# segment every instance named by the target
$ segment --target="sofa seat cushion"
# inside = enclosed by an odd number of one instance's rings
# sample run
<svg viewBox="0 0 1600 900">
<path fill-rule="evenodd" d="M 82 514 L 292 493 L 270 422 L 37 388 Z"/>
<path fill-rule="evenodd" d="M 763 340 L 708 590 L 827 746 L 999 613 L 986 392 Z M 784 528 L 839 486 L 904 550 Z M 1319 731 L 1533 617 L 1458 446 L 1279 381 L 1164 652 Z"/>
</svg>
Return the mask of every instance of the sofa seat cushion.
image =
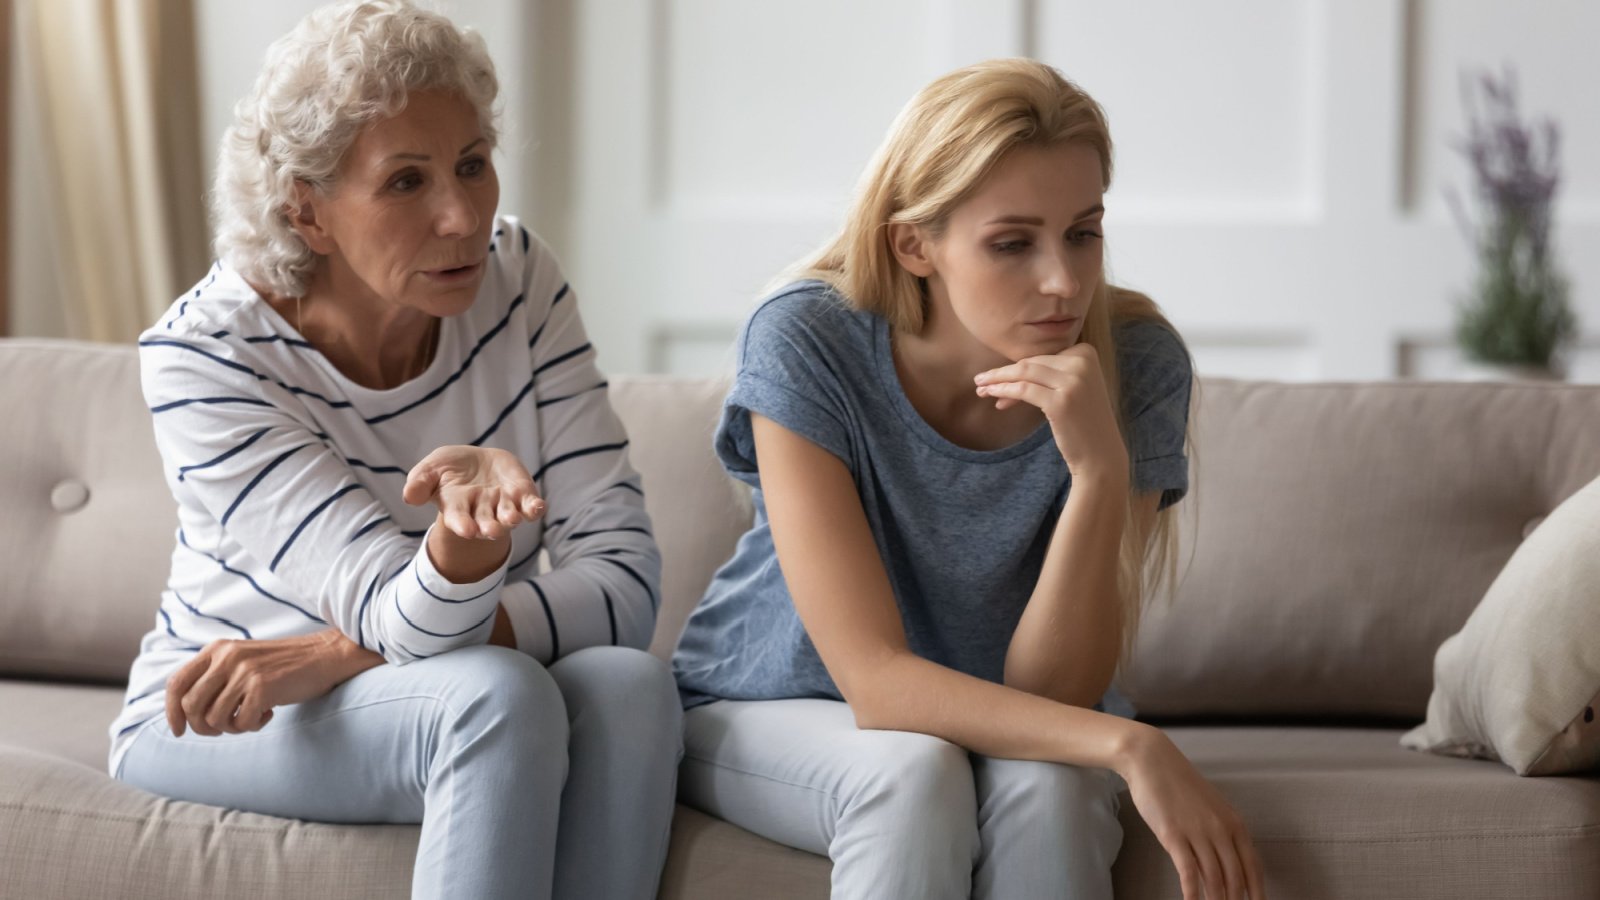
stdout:
<svg viewBox="0 0 1600 900">
<path fill-rule="evenodd" d="M 1179 747 L 1231 801 L 1247 821 L 1265 864 L 1270 895 L 1316 898 L 1600 897 L 1600 777 L 1521 778 L 1499 763 L 1419 754 L 1398 745 L 1404 729 L 1311 727 L 1172 727 L 1166 729 Z M 1149 830 L 1136 818 L 1125 793 L 1121 819 L 1127 835 L 1115 870 L 1117 897 L 1179 896 L 1177 876 Z"/>
<path fill-rule="evenodd" d="M 1317 898 L 1600 897 L 1600 777 L 1520 778 L 1499 763 L 1415 753 L 1398 745 L 1403 729 L 1246 726 L 1172 726 L 1167 733 L 1243 814 L 1262 853 L 1272 895 Z M 117 689 L 0 680 L 0 765 L 0 869 L 23 896 L 196 898 L 235 894 L 316 897 L 378 897 L 405 893 L 418 832 L 414 826 L 341 826 L 299 822 L 167 800 L 111 780 L 104 773 L 108 724 L 122 698 Z M 678 808 L 661 897 L 757 896 L 826 898 L 830 871 L 829 860 L 781 846 L 688 808 Z M 1114 873 L 1118 898 L 1178 897 L 1179 885 L 1171 864 L 1124 793 L 1121 817 L 1126 836 Z"/>
</svg>

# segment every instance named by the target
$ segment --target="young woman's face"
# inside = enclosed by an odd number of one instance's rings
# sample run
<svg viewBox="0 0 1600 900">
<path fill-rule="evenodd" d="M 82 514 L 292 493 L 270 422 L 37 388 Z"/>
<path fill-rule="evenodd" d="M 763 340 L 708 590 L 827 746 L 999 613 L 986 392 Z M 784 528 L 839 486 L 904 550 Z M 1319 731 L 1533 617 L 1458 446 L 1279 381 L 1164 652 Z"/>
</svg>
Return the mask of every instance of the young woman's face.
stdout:
<svg viewBox="0 0 1600 900">
<path fill-rule="evenodd" d="M 1047 146 L 1022 145 L 1008 152 L 974 193 L 953 210 L 943 233 L 928 243 L 930 298 L 986 348 L 1010 360 L 1056 353 L 1078 342 L 1091 299 L 1103 275 L 1101 161 L 1094 149 L 1084 143 Z"/>
<path fill-rule="evenodd" d="M 436 316 L 456 315 L 470 307 L 482 280 L 500 189 L 489 146 L 472 105 L 455 94 L 437 91 L 412 92 L 404 110 L 396 116 L 375 122 L 361 132 L 342 161 L 337 183 L 329 196 L 311 195 L 315 226 L 301 229 L 314 251 L 329 257 L 323 264 L 351 275 L 371 293 L 394 304 L 415 308 Z"/>
</svg>

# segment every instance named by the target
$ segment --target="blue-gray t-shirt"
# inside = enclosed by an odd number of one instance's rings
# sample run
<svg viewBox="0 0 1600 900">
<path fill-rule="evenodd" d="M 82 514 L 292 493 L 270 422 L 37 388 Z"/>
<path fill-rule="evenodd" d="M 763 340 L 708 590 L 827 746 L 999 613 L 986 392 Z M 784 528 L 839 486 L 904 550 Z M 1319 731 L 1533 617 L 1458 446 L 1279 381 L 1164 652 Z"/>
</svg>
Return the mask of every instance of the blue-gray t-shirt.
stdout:
<svg viewBox="0 0 1600 900">
<path fill-rule="evenodd" d="M 839 457 L 851 473 L 896 599 L 911 650 L 923 658 L 999 684 L 1009 643 L 1037 581 L 1051 535 L 1070 490 L 1072 480 L 1047 423 L 1013 446 L 987 452 L 963 448 L 944 438 L 922 419 L 903 392 L 891 353 L 889 324 L 881 317 L 854 309 L 822 282 L 792 284 L 761 302 L 745 323 L 736 348 L 736 376 L 714 438 L 715 452 L 730 474 L 754 488 L 755 520 L 688 620 L 672 661 L 681 693 L 688 707 L 719 698 L 749 700 L 812 697 L 842 699 L 799 619 L 779 567 L 764 504 L 749 413 L 759 413 Z M 1162 492 L 1162 507 L 1178 501 L 1187 491 L 1188 462 L 1183 450 L 1192 375 L 1187 351 L 1171 330 L 1150 321 L 1121 324 L 1116 334 L 1134 490 Z M 1131 717 L 1135 711 L 1112 690 L 1096 708 Z"/>
</svg>

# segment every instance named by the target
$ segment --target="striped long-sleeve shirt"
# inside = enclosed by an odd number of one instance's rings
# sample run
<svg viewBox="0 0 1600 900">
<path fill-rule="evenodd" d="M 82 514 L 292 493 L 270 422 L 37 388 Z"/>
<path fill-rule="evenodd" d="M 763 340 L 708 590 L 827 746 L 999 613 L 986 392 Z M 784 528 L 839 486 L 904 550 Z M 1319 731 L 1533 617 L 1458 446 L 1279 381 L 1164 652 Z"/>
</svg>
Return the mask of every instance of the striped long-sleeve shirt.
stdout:
<svg viewBox="0 0 1600 900">
<path fill-rule="evenodd" d="M 115 773 L 135 728 L 163 714 L 166 678 L 207 643 L 218 639 L 283 638 L 333 627 L 397 665 L 488 640 L 497 604 L 508 609 L 519 649 L 545 662 L 590 645 L 648 646 L 653 629 L 661 566 L 622 425 L 614 413 L 579 315 L 577 299 L 549 250 L 511 217 L 498 220 L 481 290 L 468 312 L 442 320 L 436 355 L 425 373 L 392 390 L 371 390 L 347 379 L 229 267 L 219 264 L 140 338 L 141 380 L 179 521 L 169 580 L 131 672 L 125 707 L 111 727 L 110 772 Z M 476 584 L 452 584 L 434 568 L 424 547 L 437 507 L 407 505 L 400 496 L 408 470 L 432 450 L 451 443 L 495 447 L 517 454 L 548 505 L 543 519 L 516 527 L 507 564 Z M 539 550 L 548 555 L 549 571 L 539 572 Z"/>
</svg>

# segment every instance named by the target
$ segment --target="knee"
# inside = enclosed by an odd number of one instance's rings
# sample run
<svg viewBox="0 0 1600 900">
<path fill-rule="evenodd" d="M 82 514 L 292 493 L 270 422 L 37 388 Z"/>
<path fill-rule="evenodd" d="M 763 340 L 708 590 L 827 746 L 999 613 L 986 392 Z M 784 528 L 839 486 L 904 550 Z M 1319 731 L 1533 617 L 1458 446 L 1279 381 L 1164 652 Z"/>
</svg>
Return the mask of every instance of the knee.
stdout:
<svg viewBox="0 0 1600 900">
<path fill-rule="evenodd" d="M 848 802 L 856 806 L 879 805 L 890 807 L 921 822 L 971 823 L 975 821 L 976 803 L 972 771 L 967 752 L 959 746 L 932 736 L 907 732 L 862 732 L 870 737 L 871 751 L 868 763 L 860 768 L 857 782 L 847 794 Z"/>
<path fill-rule="evenodd" d="M 603 719 L 641 734 L 665 734 L 681 745 L 682 705 L 670 669 L 663 661 L 644 651 L 619 647 L 592 647 L 571 654 L 552 665 L 550 673 L 563 695 L 569 718 L 574 727 L 589 719 Z"/>
<path fill-rule="evenodd" d="M 988 758 L 982 762 L 982 818 L 987 820 L 997 816 L 1021 816 L 1033 822 L 1052 823 L 1068 828 L 1103 827 L 1116 822 L 1120 805 L 1121 779 L 1109 770 L 1046 762 Z"/>
<path fill-rule="evenodd" d="M 567 736 L 567 715 L 561 692 L 548 671 L 537 661 L 517 651 L 495 646 L 464 647 L 411 665 L 426 671 L 448 720 L 442 724 L 454 731 L 497 731 L 521 742 L 565 748 Z"/>
</svg>

